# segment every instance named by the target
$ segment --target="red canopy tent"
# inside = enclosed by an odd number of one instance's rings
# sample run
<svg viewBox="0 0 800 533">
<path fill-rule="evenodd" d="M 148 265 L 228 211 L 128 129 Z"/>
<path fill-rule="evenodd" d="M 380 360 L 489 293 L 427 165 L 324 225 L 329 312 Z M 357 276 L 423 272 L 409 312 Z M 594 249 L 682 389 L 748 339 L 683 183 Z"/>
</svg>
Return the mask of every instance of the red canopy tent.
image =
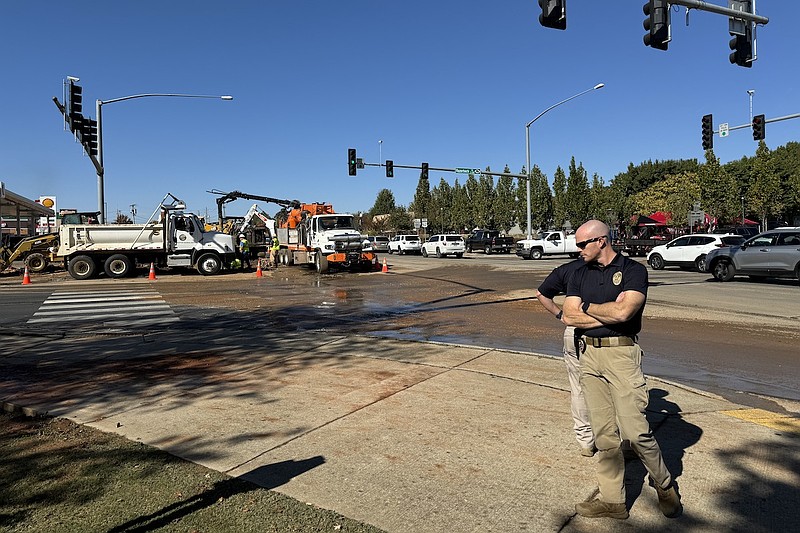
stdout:
<svg viewBox="0 0 800 533">
<path fill-rule="evenodd" d="M 672 219 L 672 214 L 667 212 L 658 211 L 648 216 L 649 218 L 655 221 L 660 224 L 665 225 Z"/>
</svg>

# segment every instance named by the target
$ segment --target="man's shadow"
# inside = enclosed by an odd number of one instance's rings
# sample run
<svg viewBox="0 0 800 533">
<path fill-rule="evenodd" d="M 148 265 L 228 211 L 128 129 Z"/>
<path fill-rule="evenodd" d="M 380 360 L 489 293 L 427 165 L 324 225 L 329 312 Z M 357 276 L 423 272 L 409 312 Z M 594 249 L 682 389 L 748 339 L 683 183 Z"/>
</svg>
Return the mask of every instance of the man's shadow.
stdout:
<svg viewBox="0 0 800 533">
<path fill-rule="evenodd" d="M 677 404 L 667 399 L 669 392 L 658 388 L 653 388 L 649 391 L 649 402 L 646 412 L 648 422 L 661 450 L 665 464 L 672 476 L 673 480 L 679 480 L 683 470 L 683 458 L 687 449 L 699 441 L 703 432 L 701 428 L 686 421 L 681 415 L 681 409 Z M 626 490 L 626 506 L 630 509 L 642 492 L 644 486 L 648 483 L 647 479 L 648 473 L 639 459 L 626 460 L 625 482 Z"/>
</svg>

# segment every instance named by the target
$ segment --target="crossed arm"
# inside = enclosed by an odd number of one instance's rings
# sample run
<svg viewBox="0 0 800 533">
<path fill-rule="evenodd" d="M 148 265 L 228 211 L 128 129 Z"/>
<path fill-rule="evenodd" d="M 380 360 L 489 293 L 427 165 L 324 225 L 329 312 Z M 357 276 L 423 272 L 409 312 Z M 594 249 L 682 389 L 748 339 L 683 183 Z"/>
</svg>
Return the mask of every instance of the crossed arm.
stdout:
<svg viewBox="0 0 800 533">
<path fill-rule="evenodd" d="M 624 322 L 632 318 L 644 304 L 646 295 L 637 291 L 629 290 L 621 293 L 614 302 L 601 303 L 591 303 L 585 313 L 582 309 L 583 302 L 579 296 L 568 296 L 564 303 L 562 321 L 566 324 L 582 329 L 587 329 Z"/>
</svg>

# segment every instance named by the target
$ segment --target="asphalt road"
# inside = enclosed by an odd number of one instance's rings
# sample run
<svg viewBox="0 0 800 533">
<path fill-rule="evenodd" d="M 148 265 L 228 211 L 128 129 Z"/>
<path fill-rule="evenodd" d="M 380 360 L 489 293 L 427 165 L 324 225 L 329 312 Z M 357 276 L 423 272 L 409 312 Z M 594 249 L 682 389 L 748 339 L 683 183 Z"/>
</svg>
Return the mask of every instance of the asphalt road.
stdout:
<svg viewBox="0 0 800 533">
<path fill-rule="evenodd" d="M 0 329 L 9 332 L 81 334 L 106 330 L 108 334 L 124 334 L 136 326 L 134 316 L 127 326 L 95 316 L 93 321 L 38 325 L 28 322 L 47 297 L 57 291 L 89 292 L 154 289 L 180 318 L 177 323 L 162 324 L 166 328 L 192 328 L 201 335 L 205 324 L 241 330 L 269 328 L 276 324 L 298 331 L 324 332 L 346 330 L 396 338 L 424 339 L 457 344 L 487 346 L 559 355 L 562 326 L 533 299 L 534 290 L 552 268 L 568 260 L 560 257 L 527 262 L 511 255 L 472 253 L 458 260 L 389 255 L 390 273 L 337 273 L 321 276 L 302 267 L 282 268 L 257 279 L 253 272 L 206 277 L 160 271 L 158 281 L 148 283 L 146 272 L 131 280 L 95 280 L 78 282 L 61 273 L 33 277 L 33 285 L 20 287 L 18 278 L 6 274 L 0 278 Z M 714 282 L 708 274 L 673 269 L 649 272 L 651 284 L 641 342 L 645 351 L 644 372 L 712 392 L 742 404 L 782 412 L 781 398 L 800 401 L 800 369 L 797 346 L 800 335 L 800 306 L 796 303 L 800 289 L 796 281 L 752 282 L 746 278 L 727 283 Z M 160 325 L 152 322 L 140 325 L 146 332 Z"/>
</svg>

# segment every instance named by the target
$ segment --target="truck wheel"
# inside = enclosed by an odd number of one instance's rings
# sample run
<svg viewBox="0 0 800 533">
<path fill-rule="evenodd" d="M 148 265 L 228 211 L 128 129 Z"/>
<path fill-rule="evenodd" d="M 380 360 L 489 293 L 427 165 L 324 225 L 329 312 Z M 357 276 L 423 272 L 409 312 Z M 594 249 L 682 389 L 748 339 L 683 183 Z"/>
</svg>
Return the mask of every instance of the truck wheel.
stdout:
<svg viewBox="0 0 800 533">
<path fill-rule="evenodd" d="M 463 258 L 464 253 L 457 253 L 455 254 L 454 254 L 456 258 Z"/>
<path fill-rule="evenodd" d="M 712 273 L 717 280 L 725 282 L 726 281 L 730 281 L 735 275 L 735 268 L 730 262 L 726 261 L 718 261 L 713 267 Z"/>
<path fill-rule="evenodd" d="M 664 268 L 665 264 L 663 257 L 658 254 L 653 254 L 650 258 L 648 262 L 654 270 L 660 270 Z"/>
<path fill-rule="evenodd" d="M 421 254 L 422 256 L 427 258 L 428 256 L 427 250 L 424 248 L 421 249 Z"/>
<path fill-rule="evenodd" d="M 490 255 L 492 253 L 492 249 L 490 245 L 487 245 L 484 250 L 484 251 L 486 255 Z"/>
<path fill-rule="evenodd" d="M 126 255 L 120 254 L 116 254 L 109 257 L 104 264 L 104 271 L 109 277 L 114 279 L 128 277 L 132 272 L 132 262 Z"/>
<path fill-rule="evenodd" d="M 531 250 L 530 255 L 531 259 L 533 259 L 538 260 L 542 258 L 543 254 L 541 249 L 536 248 Z"/>
<path fill-rule="evenodd" d="M 95 273 L 96 269 L 96 265 L 94 261 L 91 257 L 83 255 L 79 255 L 70 260 L 68 266 L 68 272 L 74 279 L 83 280 L 91 278 Z"/>
<path fill-rule="evenodd" d="M 25 260 L 25 264 L 28 268 L 30 272 L 39 273 L 45 270 L 48 264 L 48 261 L 43 254 L 39 253 L 30 253 Z"/>
<path fill-rule="evenodd" d="M 327 257 L 324 256 L 321 251 L 318 250 L 315 255 L 315 267 L 317 272 L 321 274 L 328 271 L 328 262 Z"/>
<path fill-rule="evenodd" d="M 466 248 L 466 252 L 471 252 L 469 253 L 473 252 L 472 246 L 471 245 L 467 245 Z"/>
<path fill-rule="evenodd" d="M 202 254 L 197 262 L 196 268 L 199 273 L 203 275 L 212 275 L 216 274 L 220 271 L 222 264 L 220 258 L 216 254 L 210 253 Z"/>
<path fill-rule="evenodd" d="M 441 258 L 443 257 L 443 253 L 442 255 L 440 248 L 437 247 L 436 250 L 436 256 L 437 258 Z"/>
</svg>

